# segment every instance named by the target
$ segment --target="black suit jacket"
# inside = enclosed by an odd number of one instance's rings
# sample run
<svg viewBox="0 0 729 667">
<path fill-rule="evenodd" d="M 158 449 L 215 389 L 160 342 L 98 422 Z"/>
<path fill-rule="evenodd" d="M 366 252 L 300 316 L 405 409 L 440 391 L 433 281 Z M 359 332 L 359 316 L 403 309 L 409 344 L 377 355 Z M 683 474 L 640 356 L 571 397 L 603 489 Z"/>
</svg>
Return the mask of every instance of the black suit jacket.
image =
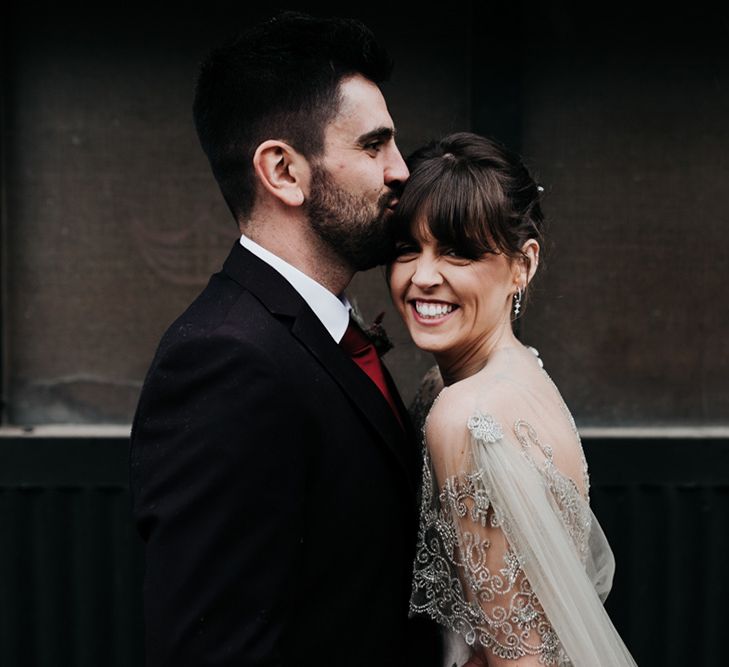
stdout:
<svg viewBox="0 0 729 667">
<path fill-rule="evenodd" d="M 414 634 L 407 613 L 417 519 L 416 490 L 420 466 L 419 450 L 411 433 L 404 433 L 378 389 L 339 347 L 301 297 L 280 274 L 236 243 L 222 270 L 163 337 L 143 387 L 132 431 L 131 482 L 135 519 L 146 545 L 145 614 L 148 667 L 341 665 L 356 666 L 434 664 L 437 659 L 428 643 L 434 636 Z"/>
</svg>

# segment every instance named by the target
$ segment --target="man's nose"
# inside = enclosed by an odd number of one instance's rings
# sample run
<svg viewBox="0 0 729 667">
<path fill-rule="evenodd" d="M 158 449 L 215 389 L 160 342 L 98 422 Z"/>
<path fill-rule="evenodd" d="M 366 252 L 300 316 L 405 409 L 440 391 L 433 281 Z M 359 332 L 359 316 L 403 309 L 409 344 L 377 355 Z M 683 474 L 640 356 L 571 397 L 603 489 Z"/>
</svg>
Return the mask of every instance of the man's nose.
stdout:
<svg viewBox="0 0 729 667">
<path fill-rule="evenodd" d="M 391 187 L 397 184 L 404 184 L 409 176 L 409 170 L 397 146 L 393 144 L 393 149 L 389 160 L 385 168 L 384 179 L 385 184 Z"/>
</svg>

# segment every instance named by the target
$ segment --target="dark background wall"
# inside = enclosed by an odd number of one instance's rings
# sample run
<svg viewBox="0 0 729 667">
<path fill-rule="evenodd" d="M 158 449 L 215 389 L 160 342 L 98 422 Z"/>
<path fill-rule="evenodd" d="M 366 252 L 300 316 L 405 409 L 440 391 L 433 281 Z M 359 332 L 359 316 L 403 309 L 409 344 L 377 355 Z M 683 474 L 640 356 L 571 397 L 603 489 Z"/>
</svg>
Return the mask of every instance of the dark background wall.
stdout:
<svg viewBox="0 0 729 667">
<path fill-rule="evenodd" d="M 519 331 L 524 340 L 537 347 L 581 427 L 593 481 L 593 504 L 615 550 L 619 573 L 607 607 L 641 665 L 724 665 L 719 622 L 729 586 L 725 571 L 729 441 L 729 313 L 725 296 L 729 267 L 727 195 L 729 182 L 729 24 L 727 12 L 694 3 L 677 9 L 542 3 L 451 2 L 435 11 L 378 4 L 293 3 L 288 7 L 360 17 L 371 26 L 396 59 L 394 77 L 384 88 L 404 154 L 444 132 L 469 129 L 494 136 L 520 151 L 545 189 L 545 210 L 550 221 L 544 265 Z M 0 21 L 0 184 L 1 190 L 0 321 L 3 426 L 0 430 L 0 665 L 140 665 L 140 550 L 127 516 L 125 436 L 98 438 L 103 426 L 116 425 L 122 435 L 130 422 L 141 383 L 161 333 L 217 270 L 237 235 L 194 135 L 190 110 L 197 62 L 208 48 L 269 10 L 231 2 L 93 6 L 15 2 Z M 356 276 L 349 292 L 369 319 L 385 309 L 385 323 L 396 344 L 386 359 L 408 400 L 433 359 L 414 348 L 392 310 L 380 269 Z M 65 437 L 43 437 L 41 425 L 65 425 Z"/>
<path fill-rule="evenodd" d="M 97 7 L 90 13 L 53 5 L 41 13 L 30 4 L 17 8 L 7 30 L 4 151 L 5 155 L 5 326 L 7 421 L 18 424 L 58 422 L 129 423 L 145 371 L 162 331 L 192 299 L 224 259 L 237 234 L 195 136 L 190 110 L 197 64 L 206 50 L 262 14 L 233 3 L 206 3 L 165 12 L 157 8 Z M 411 149 L 428 136 L 470 125 L 469 4 L 454 4 L 455 13 L 437 21 L 423 15 L 408 27 L 382 8 L 374 10 L 372 24 L 393 51 L 399 73 L 386 90 L 401 129 L 403 149 Z M 377 271 L 353 288 L 353 296 L 370 303 L 369 295 L 376 291 L 383 307 L 390 305 Z M 420 374 L 400 358 L 392 364 L 411 390 Z"/>
<path fill-rule="evenodd" d="M 672 10 L 594 14 L 563 3 L 517 4 L 454 2 L 437 12 L 398 10 L 381 3 L 350 7 L 344 12 L 366 20 L 393 54 L 396 73 L 385 89 L 404 153 L 447 131 L 469 129 L 493 135 L 521 152 L 545 188 L 545 208 L 550 221 L 545 268 L 521 326 L 524 339 L 538 348 L 582 426 L 726 424 L 729 406 L 726 378 L 729 355 L 729 311 L 721 300 L 728 264 L 726 188 L 729 181 L 729 38 L 725 14 L 695 6 Z M 197 62 L 206 49 L 265 12 L 246 9 L 235 3 L 191 3 L 164 9 L 139 5 L 84 8 L 18 4 L 3 27 L 3 366 L 6 421 L 17 424 L 129 422 L 143 375 L 160 334 L 218 268 L 236 234 L 193 132 L 190 109 Z M 390 305 L 380 269 L 358 276 L 350 291 L 368 317 L 389 310 L 385 322 L 398 346 L 387 358 L 408 399 L 431 360 L 412 346 Z M 327 13 L 343 7 L 308 3 L 306 9 Z"/>
<path fill-rule="evenodd" d="M 669 10 L 638 15 L 609 16 L 595 27 L 576 15 L 560 29 L 554 24 L 548 41 L 536 40 L 522 68 L 522 150 L 535 164 L 547 188 L 554 251 L 533 310 L 525 321 L 525 333 L 540 346 L 584 425 L 635 425 L 726 424 L 729 413 L 729 308 L 718 299 L 729 279 L 729 215 L 724 201 L 729 185 L 729 24 L 696 5 L 673 13 Z"/>
</svg>

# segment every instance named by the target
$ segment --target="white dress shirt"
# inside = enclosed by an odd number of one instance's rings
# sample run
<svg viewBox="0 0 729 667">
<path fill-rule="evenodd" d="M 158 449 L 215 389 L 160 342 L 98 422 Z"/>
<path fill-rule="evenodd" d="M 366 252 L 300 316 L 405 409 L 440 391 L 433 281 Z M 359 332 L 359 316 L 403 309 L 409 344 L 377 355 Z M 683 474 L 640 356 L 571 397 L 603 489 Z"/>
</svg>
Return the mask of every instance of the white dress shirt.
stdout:
<svg viewBox="0 0 729 667">
<path fill-rule="evenodd" d="M 336 343 L 340 342 L 349 324 L 349 313 L 351 306 L 346 296 L 338 297 L 314 280 L 290 264 L 242 234 L 240 240 L 240 244 L 274 269 L 286 279 L 302 297 L 327 330 Z"/>
</svg>

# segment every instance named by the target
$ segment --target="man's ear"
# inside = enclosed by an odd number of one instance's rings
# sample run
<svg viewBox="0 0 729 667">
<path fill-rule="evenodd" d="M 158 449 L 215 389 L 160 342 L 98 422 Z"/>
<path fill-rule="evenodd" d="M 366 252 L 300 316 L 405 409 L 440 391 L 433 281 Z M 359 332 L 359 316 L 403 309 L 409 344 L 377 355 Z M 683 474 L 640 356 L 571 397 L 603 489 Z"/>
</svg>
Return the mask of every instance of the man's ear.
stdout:
<svg viewBox="0 0 729 667">
<path fill-rule="evenodd" d="M 262 187 L 272 195 L 288 206 L 301 206 L 305 199 L 305 192 L 308 187 L 310 170 L 307 159 L 286 143 L 278 140 L 266 140 L 257 147 L 253 159 L 253 164 L 256 175 Z"/>
</svg>

